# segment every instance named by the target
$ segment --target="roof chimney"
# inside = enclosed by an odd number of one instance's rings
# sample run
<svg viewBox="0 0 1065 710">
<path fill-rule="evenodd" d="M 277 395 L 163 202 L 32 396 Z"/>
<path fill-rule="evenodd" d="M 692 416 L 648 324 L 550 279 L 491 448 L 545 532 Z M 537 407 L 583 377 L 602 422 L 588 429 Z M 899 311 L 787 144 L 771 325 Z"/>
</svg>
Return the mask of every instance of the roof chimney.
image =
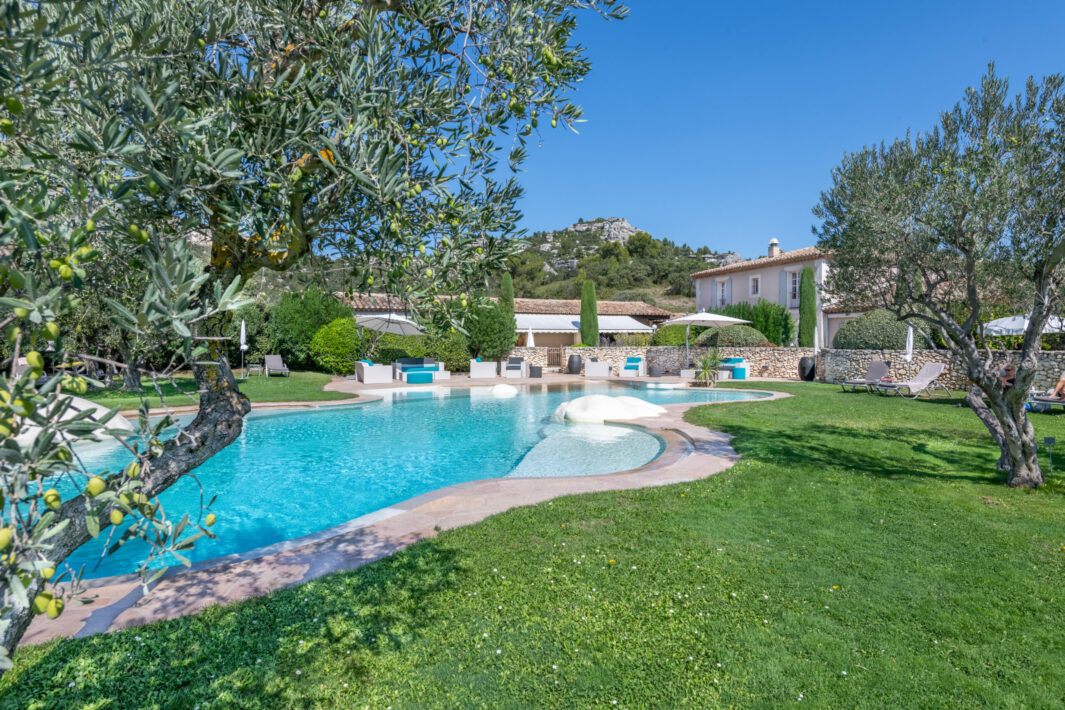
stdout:
<svg viewBox="0 0 1065 710">
<path fill-rule="evenodd" d="M 779 241 L 775 238 L 770 240 L 768 250 L 768 257 L 774 257 L 779 256 L 781 252 L 779 245 Z"/>
</svg>

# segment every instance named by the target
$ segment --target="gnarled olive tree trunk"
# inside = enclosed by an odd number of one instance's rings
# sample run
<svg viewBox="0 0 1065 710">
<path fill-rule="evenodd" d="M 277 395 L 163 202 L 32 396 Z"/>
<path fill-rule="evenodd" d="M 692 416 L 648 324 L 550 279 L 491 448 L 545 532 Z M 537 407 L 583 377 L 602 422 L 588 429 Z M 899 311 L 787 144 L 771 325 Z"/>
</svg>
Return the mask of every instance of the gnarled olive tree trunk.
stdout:
<svg viewBox="0 0 1065 710">
<path fill-rule="evenodd" d="M 211 340 L 211 356 L 217 361 L 217 365 L 193 365 L 192 369 L 200 394 L 199 412 L 193 421 L 174 438 L 164 443 L 161 455 L 151 458 L 145 468 L 142 492 L 150 498 L 167 489 L 183 475 L 199 466 L 216 453 L 234 441 L 241 433 L 245 414 L 251 409 L 248 399 L 239 391 L 220 342 Z M 58 512 L 59 518 L 69 520 L 67 527 L 53 539 L 55 560 L 60 563 L 91 539 L 86 522 L 90 502 L 84 494 L 65 501 Z M 32 619 L 32 609 L 17 604 L 6 616 L 11 622 L 0 635 L 0 644 L 12 654 Z M 28 589 L 29 601 L 44 588 L 43 581 L 37 576 Z M 110 508 L 105 508 L 98 516 L 99 529 L 104 530 L 109 526 Z"/>
</svg>

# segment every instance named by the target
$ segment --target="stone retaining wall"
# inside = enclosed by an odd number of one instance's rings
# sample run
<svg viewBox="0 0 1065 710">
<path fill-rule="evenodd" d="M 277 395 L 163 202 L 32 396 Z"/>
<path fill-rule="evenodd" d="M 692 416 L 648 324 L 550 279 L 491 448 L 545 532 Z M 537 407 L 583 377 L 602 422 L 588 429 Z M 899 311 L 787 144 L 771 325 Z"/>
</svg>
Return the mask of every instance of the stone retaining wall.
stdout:
<svg viewBox="0 0 1065 710">
<path fill-rule="evenodd" d="M 970 386 L 961 363 L 953 359 L 949 351 L 927 349 L 914 351 L 912 362 L 908 364 L 903 360 L 904 350 L 847 350 L 825 349 L 820 352 L 817 363 L 817 376 L 819 380 L 835 383 L 864 376 L 869 363 L 874 360 L 891 361 L 891 375 L 897 379 L 905 379 L 916 374 L 927 362 L 941 362 L 947 365 L 945 383 L 953 389 L 966 389 Z M 578 354 L 584 361 L 595 358 L 612 362 L 614 375 L 628 357 L 643 357 L 649 366 L 661 366 L 666 374 L 677 374 L 688 361 L 696 363 L 712 349 L 704 347 L 691 347 L 686 361 L 684 346 L 567 347 L 563 348 L 561 366 L 564 372 L 570 354 Z M 738 348 L 722 347 L 717 349 L 721 357 L 741 357 L 748 363 L 748 377 L 798 379 L 798 366 L 800 358 L 813 355 L 813 349 L 788 347 L 754 347 Z M 1035 380 L 1036 387 L 1042 391 L 1054 385 L 1065 370 L 1065 351 L 1044 351 L 1040 356 L 1040 368 Z M 514 348 L 511 355 L 525 358 L 530 364 L 546 366 L 550 347 Z M 1007 351 L 996 358 L 1002 366 L 1016 357 Z"/>
<path fill-rule="evenodd" d="M 905 379 L 917 373 L 924 364 L 931 362 L 945 363 L 948 367 L 943 379 L 950 388 L 961 390 L 968 389 L 970 385 L 963 364 L 948 351 L 925 349 L 914 351 L 911 364 L 903 360 L 904 350 L 823 350 L 819 359 L 818 376 L 828 382 L 839 382 L 864 376 L 870 361 L 885 360 L 891 363 L 890 374 L 897 379 Z M 1033 386 L 1042 391 L 1052 387 L 1065 371 L 1065 351 L 1045 351 L 1040 354 L 1040 362 Z M 1017 357 L 1008 351 L 996 354 L 996 363 L 1002 368 L 1009 362 L 1017 363 Z"/>
</svg>

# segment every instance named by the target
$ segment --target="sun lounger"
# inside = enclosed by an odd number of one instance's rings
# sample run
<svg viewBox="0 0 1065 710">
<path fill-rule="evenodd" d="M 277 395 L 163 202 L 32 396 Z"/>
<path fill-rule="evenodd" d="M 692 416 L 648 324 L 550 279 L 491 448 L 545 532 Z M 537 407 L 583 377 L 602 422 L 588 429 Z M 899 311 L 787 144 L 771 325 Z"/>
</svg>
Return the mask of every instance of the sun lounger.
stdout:
<svg viewBox="0 0 1065 710">
<path fill-rule="evenodd" d="M 851 392 L 855 392 L 860 387 L 864 388 L 867 392 L 873 392 L 875 387 L 882 383 L 880 382 L 888 376 L 890 368 L 890 362 L 884 361 L 873 361 L 869 365 L 863 378 L 847 380 L 841 383 L 844 392 L 849 386 Z"/>
<path fill-rule="evenodd" d="M 946 365 L 942 363 L 926 363 L 914 378 L 908 381 L 894 382 L 882 382 L 877 385 L 878 390 L 884 395 L 891 394 L 910 397 L 915 399 L 925 392 L 931 393 L 938 389 L 950 398 L 951 392 L 939 379 L 946 369 Z"/>
<path fill-rule="evenodd" d="M 269 376 L 276 373 L 289 376 L 290 372 L 289 368 L 284 364 L 281 355 L 266 355 L 264 359 L 264 370 L 266 375 Z"/>
</svg>

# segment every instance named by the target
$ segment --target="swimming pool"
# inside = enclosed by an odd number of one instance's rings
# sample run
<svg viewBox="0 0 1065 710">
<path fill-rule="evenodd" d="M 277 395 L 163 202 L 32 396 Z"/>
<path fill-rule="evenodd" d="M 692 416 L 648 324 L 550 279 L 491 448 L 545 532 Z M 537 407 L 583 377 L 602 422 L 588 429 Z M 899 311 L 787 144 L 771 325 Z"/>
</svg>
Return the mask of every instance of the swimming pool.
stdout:
<svg viewBox="0 0 1065 710">
<path fill-rule="evenodd" d="M 631 388 L 621 384 L 591 383 L 580 386 L 564 385 L 523 387 L 518 397 L 495 399 L 487 387 L 390 392 L 381 402 L 296 411 L 260 410 L 248 414 L 242 436 L 195 471 L 207 498 L 218 495 L 212 508 L 219 520 L 212 529 L 219 539 L 201 538 L 187 555 L 194 561 L 247 551 L 321 531 L 405 500 L 450 485 L 488 478 L 603 474 L 640 467 L 662 452 L 662 440 L 643 429 L 617 425 L 577 425 L 556 423 L 549 418 L 560 403 L 588 393 L 632 395 L 657 404 L 754 399 L 765 395 L 725 390 Z M 76 568 L 85 563 L 85 577 L 98 577 L 133 572 L 146 555 L 144 544 L 135 539 L 101 560 L 102 541 L 89 542 L 68 561 Z M 192 479 L 185 476 L 160 497 L 170 517 L 199 510 L 200 490 Z M 128 454 L 118 446 L 96 447 L 79 453 L 91 471 L 117 470 L 128 462 Z"/>
</svg>

